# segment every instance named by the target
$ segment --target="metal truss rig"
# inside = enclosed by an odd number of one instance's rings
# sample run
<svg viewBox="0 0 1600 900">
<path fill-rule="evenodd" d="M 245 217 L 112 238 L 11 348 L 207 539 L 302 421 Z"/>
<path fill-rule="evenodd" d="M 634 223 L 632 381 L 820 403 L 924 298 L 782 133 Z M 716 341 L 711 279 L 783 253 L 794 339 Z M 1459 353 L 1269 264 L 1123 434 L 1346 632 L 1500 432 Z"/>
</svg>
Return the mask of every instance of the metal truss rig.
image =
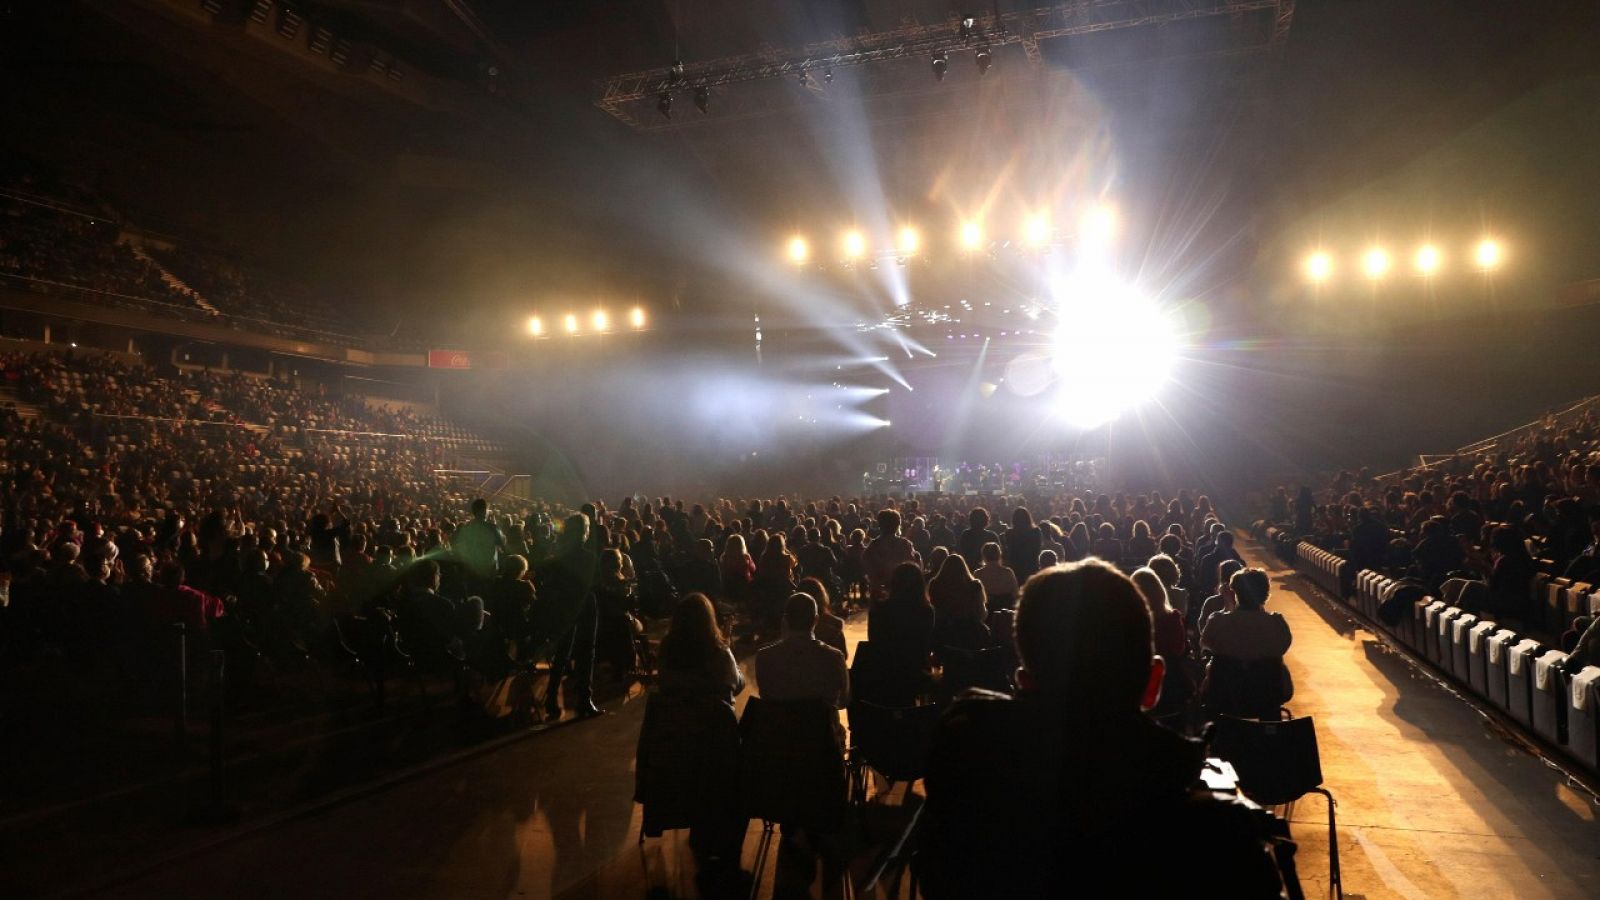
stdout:
<svg viewBox="0 0 1600 900">
<path fill-rule="evenodd" d="M 1296 0 L 1076 0 L 1047 7 L 970 18 L 967 28 L 959 18 L 937 24 L 908 24 L 886 31 L 869 31 L 788 49 L 769 48 L 753 53 L 612 76 L 601 81 L 596 106 L 634 127 L 644 127 L 625 106 L 667 92 L 699 89 L 758 80 L 806 75 L 889 60 L 1020 43 L 1032 63 L 1041 61 L 1039 45 L 1043 40 L 1220 16 L 1236 17 L 1270 10 L 1273 17 L 1271 35 L 1263 50 L 1276 54 L 1288 37 Z"/>
</svg>

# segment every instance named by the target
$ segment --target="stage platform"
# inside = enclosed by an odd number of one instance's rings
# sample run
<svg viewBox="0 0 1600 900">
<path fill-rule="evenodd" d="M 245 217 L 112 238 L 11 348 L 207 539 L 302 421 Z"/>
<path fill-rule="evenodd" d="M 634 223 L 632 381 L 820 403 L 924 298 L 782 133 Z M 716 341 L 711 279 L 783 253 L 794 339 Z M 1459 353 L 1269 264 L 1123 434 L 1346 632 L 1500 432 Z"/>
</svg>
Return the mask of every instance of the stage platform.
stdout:
<svg viewBox="0 0 1600 900">
<path fill-rule="evenodd" d="M 163 897 L 217 895 L 233 898 L 334 897 L 541 898 L 694 897 L 686 834 L 638 843 L 639 812 L 632 802 L 632 757 L 644 707 L 637 695 L 603 718 L 509 741 L 367 795 L 305 810 L 302 815 L 116 886 L 106 896 Z M 1275 592 L 1270 605 L 1288 617 L 1296 639 L 1288 659 L 1297 687 L 1291 710 L 1316 717 L 1326 782 L 1339 800 L 1340 848 L 1347 897 L 1600 897 L 1600 812 L 1587 795 L 1567 786 L 1559 773 L 1496 734 L 1479 715 L 1313 597 L 1311 587 L 1256 547 L 1246 547 L 1247 556 L 1271 570 Z M 1307 897 L 1325 896 L 1327 872 L 1326 808 L 1314 797 L 1291 811 Z M 757 830 L 753 827 L 746 845 L 747 861 L 755 849 Z M 864 620 L 849 629 L 853 641 L 864 636 Z M 765 873 L 763 896 L 770 895 L 771 871 Z"/>
</svg>

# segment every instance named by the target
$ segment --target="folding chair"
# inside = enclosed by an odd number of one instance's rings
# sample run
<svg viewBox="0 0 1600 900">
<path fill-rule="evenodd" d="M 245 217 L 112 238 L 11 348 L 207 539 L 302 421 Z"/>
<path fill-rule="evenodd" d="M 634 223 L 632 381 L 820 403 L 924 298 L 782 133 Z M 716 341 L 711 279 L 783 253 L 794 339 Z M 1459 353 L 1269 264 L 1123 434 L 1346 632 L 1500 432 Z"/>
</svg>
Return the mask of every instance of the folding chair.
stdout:
<svg viewBox="0 0 1600 900">
<path fill-rule="evenodd" d="M 1216 722 L 1213 750 L 1219 757 L 1232 763 L 1239 778 L 1239 788 L 1250 799 L 1264 806 L 1289 805 L 1309 793 L 1322 793 L 1328 800 L 1330 883 L 1335 897 L 1342 898 L 1335 809 L 1336 803 L 1330 791 L 1324 787 L 1314 723 L 1311 717 L 1293 718 L 1281 721 L 1263 721 L 1223 715 Z"/>
</svg>

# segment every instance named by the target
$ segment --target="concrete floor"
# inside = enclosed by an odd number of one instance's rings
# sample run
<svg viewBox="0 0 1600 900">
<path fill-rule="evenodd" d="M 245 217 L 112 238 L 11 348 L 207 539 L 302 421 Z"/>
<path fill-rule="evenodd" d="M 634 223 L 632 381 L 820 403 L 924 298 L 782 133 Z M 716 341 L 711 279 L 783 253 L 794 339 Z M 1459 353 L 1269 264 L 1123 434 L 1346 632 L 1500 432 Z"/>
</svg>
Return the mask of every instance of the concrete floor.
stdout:
<svg viewBox="0 0 1600 900">
<path fill-rule="evenodd" d="M 353 802 L 323 809 L 172 865 L 107 892 L 116 896 L 341 897 L 597 897 L 694 896 L 685 836 L 675 833 L 638 847 L 638 809 L 632 802 L 632 757 L 645 705 L 637 695 L 600 720 L 568 725 L 476 755 Z M 1298 690 L 1290 708 L 1316 720 L 1326 783 L 1339 800 L 1339 835 L 1346 895 L 1369 897 L 1600 897 L 1600 823 L 1588 796 L 1565 785 L 1560 774 L 1494 734 L 1471 709 L 1313 600 L 1302 598 L 1300 579 L 1271 565 L 1276 593 L 1270 605 L 1288 618 L 1296 639 L 1288 659 Z M 1306 894 L 1327 892 L 1326 805 L 1313 796 L 1291 811 Z M 754 828 L 745 848 L 748 862 L 756 845 Z"/>
</svg>

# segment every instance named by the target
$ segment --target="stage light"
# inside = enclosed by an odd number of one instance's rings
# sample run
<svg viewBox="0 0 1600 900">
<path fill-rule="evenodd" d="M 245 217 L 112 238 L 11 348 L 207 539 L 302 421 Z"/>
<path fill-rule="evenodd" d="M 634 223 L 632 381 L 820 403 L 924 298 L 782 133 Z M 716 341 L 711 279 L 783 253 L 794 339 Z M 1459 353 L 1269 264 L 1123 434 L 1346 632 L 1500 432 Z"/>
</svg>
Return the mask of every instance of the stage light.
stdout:
<svg viewBox="0 0 1600 900">
<path fill-rule="evenodd" d="M 642 330 L 646 323 L 646 318 L 644 310 L 640 307 L 634 307 L 630 314 L 630 322 L 633 328 L 637 330 Z"/>
<path fill-rule="evenodd" d="M 1058 376 L 1056 415 L 1074 427 L 1088 429 L 1103 425 L 1154 397 L 1166 383 L 1182 352 L 1182 342 L 1174 321 L 1154 300 L 1102 272 L 1081 274 L 1057 291 L 1060 307 L 1051 365 Z M 1140 359 L 1140 365 L 1128 367 L 1128 359 Z"/>
<path fill-rule="evenodd" d="M 904 226 L 899 230 L 897 246 L 901 254 L 908 256 L 913 255 L 918 251 L 920 244 L 920 234 L 914 226 Z"/>
<path fill-rule="evenodd" d="M 1441 256 L 1439 250 L 1434 245 L 1423 245 L 1416 254 L 1414 263 L 1418 273 L 1426 277 L 1434 275 L 1439 269 L 1441 262 Z"/>
<path fill-rule="evenodd" d="M 866 254 L 866 239 L 861 231 L 852 229 L 844 234 L 842 241 L 842 248 L 846 259 L 851 260 L 859 259 Z"/>
<path fill-rule="evenodd" d="M 607 330 L 609 325 L 609 321 L 607 313 L 603 310 L 595 310 L 591 317 L 591 321 L 593 329 L 598 332 L 603 332 Z"/>
<path fill-rule="evenodd" d="M 809 244 L 803 236 L 795 235 L 789 241 L 787 245 L 787 254 L 790 261 L 797 265 L 803 264 L 808 260 L 810 252 Z"/>
<path fill-rule="evenodd" d="M 967 221 L 960 226 L 959 235 L 959 241 L 962 248 L 967 251 L 974 251 L 982 248 L 983 236 L 981 225 L 974 221 Z"/>
<path fill-rule="evenodd" d="M 1030 247 L 1042 247 L 1049 241 L 1051 234 L 1050 222 L 1047 216 L 1041 213 L 1029 216 L 1025 221 L 1023 227 L 1023 242 Z"/>
<path fill-rule="evenodd" d="M 932 65 L 933 73 L 937 81 L 942 82 L 947 74 L 948 66 L 948 53 L 941 51 L 933 56 Z"/>
<path fill-rule="evenodd" d="M 564 325 L 566 332 L 570 335 L 577 334 L 579 327 L 578 317 L 573 314 L 566 314 L 564 321 Z"/>
<path fill-rule="evenodd" d="M 656 107 L 659 113 L 664 117 L 670 120 L 672 107 L 672 97 L 670 92 L 664 91 L 659 94 Z"/>
<path fill-rule="evenodd" d="M 528 332 L 534 337 L 539 337 L 543 336 L 544 330 L 542 321 L 539 316 L 532 316 L 528 321 Z"/>
<path fill-rule="evenodd" d="M 976 51 L 975 58 L 977 67 L 981 76 L 987 73 L 991 66 L 992 62 L 992 55 L 989 47 L 981 47 Z"/>
<path fill-rule="evenodd" d="M 1388 272 L 1392 261 L 1387 251 L 1380 247 L 1373 247 L 1362 256 L 1362 267 L 1363 271 L 1369 279 L 1378 280 L 1384 277 Z"/>
<path fill-rule="evenodd" d="M 959 36 L 964 41 L 970 39 L 973 35 L 975 31 L 976 21 L 974 17 L 970 16 L 964 16 L 960 19 L 959 26 Z"/>
<path fill-rule="evenodd" d="M 708 113 L 709 102 L 710 98 L 710 88 L 707 86 L 700 86 L 695 89 L 693 96 L 693 102 L 697 109 L 703 114 Z"/>
<path fill-rule="evenodd" d="M 1304 266 L 1307 278 L 1314 283 L 1323 283 L 1332 275 L 1334 265 L 1332 257 L 1327 252 L 1317 251 L 1309 255 L 1306 260 Z"/>
<path fill-rule="evenodd" d="M 1493 239 L 1485 238 L 1479 242 L 1475 249 L 1474 260 L 1478 268 L 1486 272 L 1497 268 L 1503 260 L 1503 249 L 1499 242 Z"/>
</svg>

